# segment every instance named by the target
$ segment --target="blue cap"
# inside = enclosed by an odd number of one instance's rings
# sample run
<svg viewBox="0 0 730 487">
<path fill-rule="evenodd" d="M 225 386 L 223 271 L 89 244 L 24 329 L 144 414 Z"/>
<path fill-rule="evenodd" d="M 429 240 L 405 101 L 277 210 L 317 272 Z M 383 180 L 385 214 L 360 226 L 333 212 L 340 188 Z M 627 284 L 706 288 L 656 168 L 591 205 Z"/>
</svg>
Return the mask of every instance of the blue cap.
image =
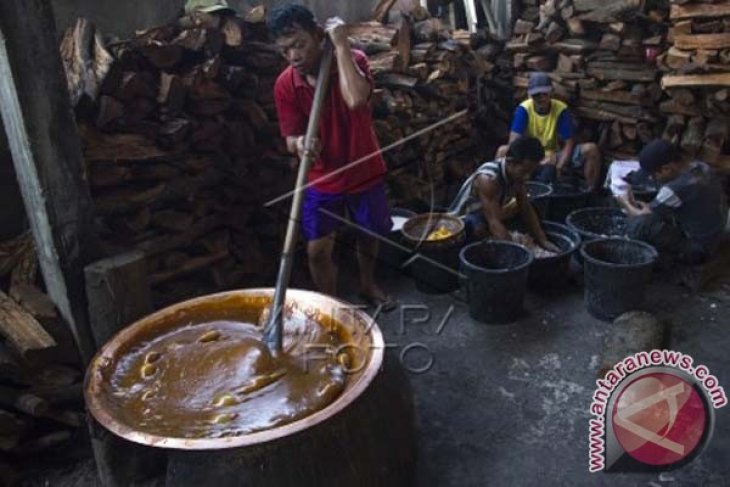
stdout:
<svg viewBox="0 0 730 487">
<path fill-rule="evenodd" d="M 547 73 L 543 72 L 535 72 L 530 74 L 528 85 L 528 95 L 533 96 L 537 94 L 546 93 L 551 93 L 553 89 L 551 80 Z"/>
</svg>

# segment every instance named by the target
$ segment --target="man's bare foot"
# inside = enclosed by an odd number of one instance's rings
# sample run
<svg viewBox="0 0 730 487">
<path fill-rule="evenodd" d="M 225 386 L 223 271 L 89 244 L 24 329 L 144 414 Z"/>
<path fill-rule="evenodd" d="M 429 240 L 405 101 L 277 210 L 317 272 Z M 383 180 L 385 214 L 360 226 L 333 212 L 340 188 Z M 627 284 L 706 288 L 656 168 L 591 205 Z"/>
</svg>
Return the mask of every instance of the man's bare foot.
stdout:
<svg viewBox="0 0 730 487">
<path fill-rule="evenodd" d="M 359 296 L 366 301 L 371 306 L 382 312 L 389 312 L 394 310 L 397 306 L 397 302 L 391 297 L 386 294 L 376 286 L 371 287 L 373 288 L 366 289 L 362 289 Z"/>
</svg>

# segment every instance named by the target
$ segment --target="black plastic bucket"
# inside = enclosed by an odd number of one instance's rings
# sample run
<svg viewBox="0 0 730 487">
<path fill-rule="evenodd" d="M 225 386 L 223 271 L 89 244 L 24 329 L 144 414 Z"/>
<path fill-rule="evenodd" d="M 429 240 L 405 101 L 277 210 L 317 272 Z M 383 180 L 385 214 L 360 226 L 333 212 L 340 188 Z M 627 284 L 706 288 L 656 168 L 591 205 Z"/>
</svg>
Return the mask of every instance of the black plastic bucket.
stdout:
<svg viewBox="0 0 730 487">
<path fill-rule="evenodd" d="M 402 229 L 406 221 L 417 214 L 413 211 L 401 208 L 393 208 L 391 211 L 391 217 L 393 222 L 393 226 L 391 230 L 387 235 L 388 241 L 382 241 L 379 246 L 378 259 L 378 274 L 382 276 L 392 277 L 406 272 L 408 268 L 403 266 L 412 255 L 412 250 L 406 247 L 406 243 L 403 238 Z"/>
<path fill-rule="evenodd" d="M 580 234 L 584 241 L 588 241 L 601 238 L 616 237 L 622 237 L 626 235 L 627 216 L 619 208 L 601 207 L 594 208 L 586 208 L 574 211 L 567 217 L 566 222 L 570 228 Z"/>
<path fill-rule="evenodd" d="M 411 217 L 403 226 L 402 233 L 407 244 L 413 248 L 415 254 L 410 262 L 410 271 L 418 291 L 428 294 L 442 294 L 457 290 L 459 286 L 459 253 L 465 241 L 464 223 L 456 216 L 440 213 L 429 213 Z M 434 241 L 427 241 L 427 235 L 443 226 L 452 234 L 447 238 Z"/>
<path fill-rule="evenodd" d="M 590 189 L 579 185 L 564 183 L 552 183 L 552 192 L 549 196 L 548 220 L 563 223 L 569 214 L 577 209 L 587 207 L 591 193 Z"/>
<path fill-rule="evenodd" d="M 527 195 L 541 219 L 545 219 L 548 215 L 550 198 L 549 198 L 553 191 L 550 185 L 534 181 L 529 181 L 525 183 L 527 191 Z"/>
<path fill-rule="evenodd" d="M 643 309 L 646 289 L 651 279 L 653 265 L 658 255 L 656 250 L 650 245 L 639 241 L 620 238 L 595 239 L 582 245 L 581 252 L 584 261 L 585 303 L 589 313 L 600 320 L 611 321 L 625 312 Z"/>
<path fill-rule="evenodd" d="M 532 252 L 525 247 L 511 242 L 495 241 L 483 241 L 463 247 L 459 255 L 470 315 L 475 320 L 489 324 L 504 324 L 516 321 L 523 312 L 523 302 L 526 291 L 529 266 L 534 260 Z"/>
<path fill-rule="evenodd" d="M 563 288 L 569 283 L 569 269 L 570 259 L 580 247 L 582 241 L 579 234 L 565 225 L 553 222 L 543 221 L 542 226 L 548 240 L 560 248 L 561 252 L 554 256 L 534 259 L 529 269 L 528 286 L 531 290 L 542 293 L 553 292 Z"/>
</svg>

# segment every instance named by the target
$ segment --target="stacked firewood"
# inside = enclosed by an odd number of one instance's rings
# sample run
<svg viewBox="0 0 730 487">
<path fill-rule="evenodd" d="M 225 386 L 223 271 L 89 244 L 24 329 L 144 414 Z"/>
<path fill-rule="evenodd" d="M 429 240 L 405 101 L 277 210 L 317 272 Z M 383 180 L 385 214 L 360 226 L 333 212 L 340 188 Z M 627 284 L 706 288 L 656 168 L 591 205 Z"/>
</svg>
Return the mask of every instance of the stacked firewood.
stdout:
<svg viewBox="0 0 730 487">
<path fill-rule="evenodd" d="M 660 65 L 665 72 L 661 83 L 670 98 L 661 104 L 661 109 L 669 116 L 664 136 L 668 139 L 678 144 L 687 155 L 703 159 L 724 172 L 730 171 L 730 152 L 726 146 L 728 139 L 728 118 L 730 114 L 730 2 L 674 0 L 671 6 L 670 18 L 672 25 L 668 36 L 669 48 L 660 58 Z"/>
<path fill-rule="evenodd" d="M 24 234 L 0 244 L 0 458 L 7 459 L 11 466 L 46 450 L 66 443 L 78 434 L 83 434 L 83 395 L 81 366 L 72 336 L 52 303 L 38 285 L 38 265 L 31 235 Z M 10 466 L 0 461 L 0 484 L 9 485 L 14 475 Z"/>
<path fill-rule="evenodd" d="M 656 56 L 664 46 L 666 33 L 667 4 L 661 1 L 623 0 L 608 2 L 597 0 L 523 0 L 523 13 L 514 26 L 514 37 L 506 47 L 513 55 L 514 69 L 520 72 L 515 76 L 516 96 L 519 101 L 526 96 L 528 71 L 549 71 L 554 83 L 556 96 L 568 102 L 581 128 L 590 129 L 585 136 L 595 138 L 606 152 L 615 156 L 627 156 L 633 154 L 647 141 L 656 135 L 664 117 L 657 107 L 662 95 L 658 73 L 654 64 Z"/>
<path fill-rule="evenodd" d="M 510 80 L 501 75 L 497 58 L 503 48 L 498 42 L 463 31 L 450 32 L 437 18 L 431 18 L 426 10 L 419 7 L 405 14 L 397 23 L 385 25 L 377 21 L 358 24 L 351 28 L 350 35 L 354 46 L 368 54 L 377 89 L 374 96 L 375 128 L 382 147 L 386 148 L 385 157 L 389 167 L 389 185 L 392 205 L 416 199 L 431 201 L 433 189 L 438 200 L 443 196 L 448 181 L 461 181 L 486 154 L 485 146 L 495 147 L 507 133 L 510 111 L 509 103 L 503 103 L 510 98 Z M 477 116 L 489 121 L 489 127 L 478 133 Z M 479 96 L 482 101 L 477 108 L 476 100 Z"/>
<path fill-rule="evenodd" d="M 169 24 L 137 33 L 132 39 L 102 44 L 92 26 L 83 20 L 67 32 L 62 48 L 71 93 L 75 95 L 89 182 L 96 207 L 100 231 L 109 254 L 136 249 L 146 252 L 150 284 L 159 302 L 173 301 L 206 290 L 273 282 L 278 244 L 286 217 L 287 202 L 266 209 L 264 203 L 290 190 L 293 183 L 290 158 L 278 133 L 273 95 L 274 83 L 284 61 L 267 38 L 263 10 L 257 7 L 245 18 L 196 13 Z"/>
</svg>

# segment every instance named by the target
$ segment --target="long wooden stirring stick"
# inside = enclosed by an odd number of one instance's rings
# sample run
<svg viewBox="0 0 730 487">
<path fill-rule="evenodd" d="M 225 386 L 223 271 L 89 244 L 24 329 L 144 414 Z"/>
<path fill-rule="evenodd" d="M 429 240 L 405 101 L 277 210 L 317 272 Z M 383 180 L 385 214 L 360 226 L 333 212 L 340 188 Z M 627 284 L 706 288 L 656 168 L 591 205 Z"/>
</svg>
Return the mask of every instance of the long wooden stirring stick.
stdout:
<svg viewBox="0 0 730 487">
<path fill-rule="evenodd" d="M 274 297 L 271 307 L 268 322 L 264 331 L 264 340 L 272 354 L 276 355 L 281 352 L 283 344 L 283 324 L 284 306 L 287 289 L 289 285 L 294 258 L 295 245 L 297 241 L 305 187 L 309 170 L 315 160 L 307 149 L 300 161 L 295 189 L 292 202 L 283 251 L 281 258 Z M 305 148 L 309 149 L 312 145 L 312 141 L 318 134 L 322 105 L 328 90 L 333 53 L 332 44 L 328 39 L 325 44 L 318 75 L 313 103 L 304 142 Z"/>
</svg>

